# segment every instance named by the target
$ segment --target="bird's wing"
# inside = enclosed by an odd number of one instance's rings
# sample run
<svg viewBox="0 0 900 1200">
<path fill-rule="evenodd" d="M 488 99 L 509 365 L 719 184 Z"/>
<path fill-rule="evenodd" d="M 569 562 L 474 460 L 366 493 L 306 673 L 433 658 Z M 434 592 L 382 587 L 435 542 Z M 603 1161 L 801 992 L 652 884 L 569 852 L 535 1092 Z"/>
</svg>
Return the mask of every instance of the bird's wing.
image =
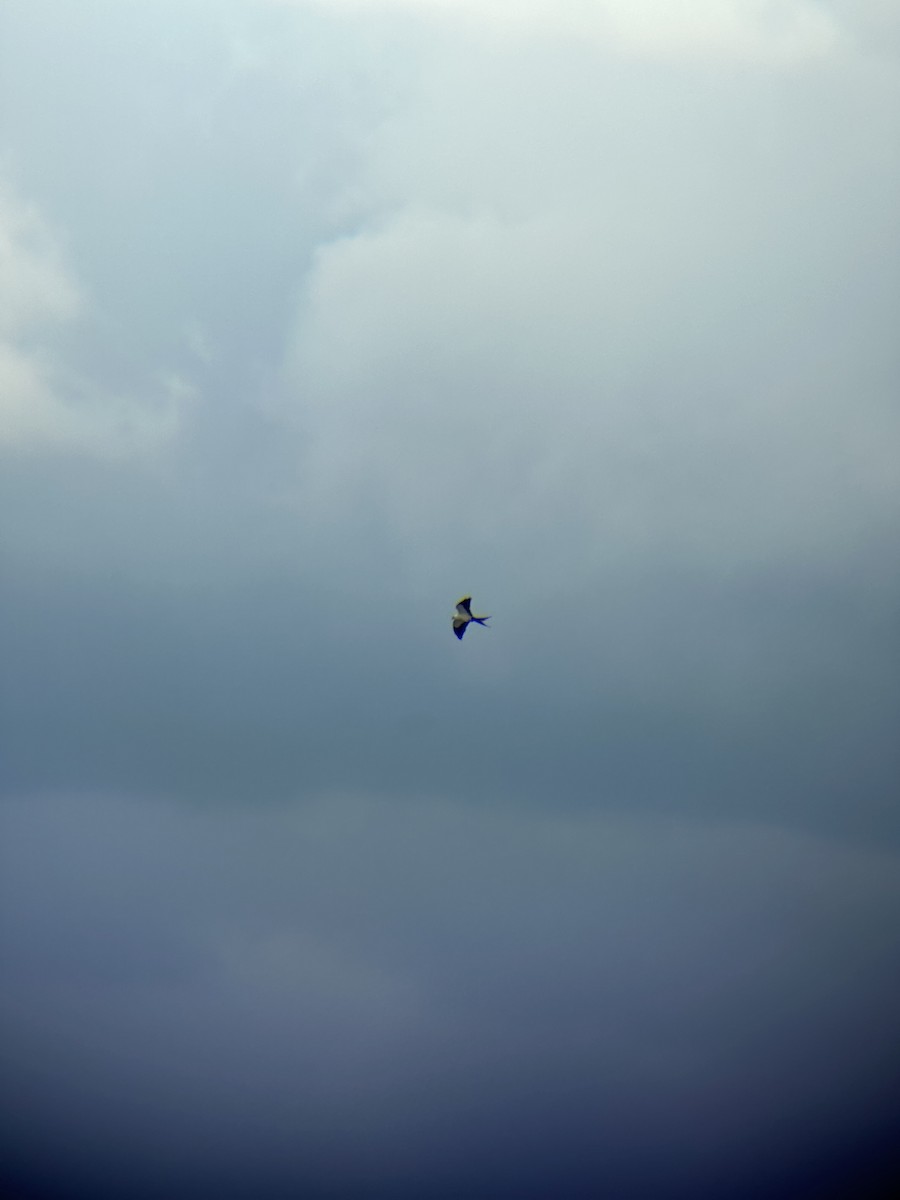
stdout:
<svg viewBox="0 0 900 1200">
<path fill-rule="evenodd" d="M 456 606 L 456 611 L 461 615 L 465 614 L 467 618 L 471 618 L 471 611 L 470 607 L 471 601 L 471 596 L 468 596 L 461 599 Z"/>
<path fill-rule="evenodd" d="M 462 639 L 469 622 L 458 618 L 453 620 L 453 629 L 458 639 Z"/>
</svg>

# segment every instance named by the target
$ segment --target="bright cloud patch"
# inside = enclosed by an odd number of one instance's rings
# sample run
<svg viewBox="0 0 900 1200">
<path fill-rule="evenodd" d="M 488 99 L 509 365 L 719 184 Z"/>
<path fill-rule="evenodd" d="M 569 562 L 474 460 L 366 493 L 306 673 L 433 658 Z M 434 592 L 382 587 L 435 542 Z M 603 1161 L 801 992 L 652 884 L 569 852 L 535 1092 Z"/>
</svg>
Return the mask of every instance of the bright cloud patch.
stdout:
<svg viewBox="0 0 900 1200">
<path fill-rule="evenodd" d="M 630 57 L 661 59 L 687 58 L 787 65 L 823 55 L 835 47 L 837 32 L 833 18 L 808 0 L 773 5 L 769 0 L 597 0 L 596 4 L 577 0 L 373 0 L 318 0 L 318 6 L 330 10 L 350 10 L 355 16 L 374 9 L 407 10 L 420 15 L 476 27 L 483 35 L 574 38 L 594 44 L 598 49 Z M 274 0 L 283 3 L 315 4 L 317 0 Z"/>
<path fill-rule="evenodd" d="M 17 452 L 45 449 L 114 459 L 158 448 L 178 432 L 182 405 L 194 395 L 194 389 L 179 376 L 165 375 L 145 389 L 140 401 L 107 392 L 67 367 L 63 336 L 68 325 L 83 315 L 85 306 L 80 289 L 63 262 L 51 231 L 34 209 L 19 202 L 8 190 L 0 190 L 0 448 Z"/>
</svg>

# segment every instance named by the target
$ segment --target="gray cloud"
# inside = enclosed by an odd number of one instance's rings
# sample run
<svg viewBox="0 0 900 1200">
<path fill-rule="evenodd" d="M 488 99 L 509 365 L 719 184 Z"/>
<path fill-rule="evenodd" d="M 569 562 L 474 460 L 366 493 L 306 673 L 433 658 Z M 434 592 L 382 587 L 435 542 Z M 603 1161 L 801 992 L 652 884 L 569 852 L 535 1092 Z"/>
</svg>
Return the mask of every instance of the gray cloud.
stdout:
<svg viewBox="0 0 900 1200">
<path fill-rule="evenodd" d="M 641 1138 L 656 1145 L 657 1161 L 631 1171 L 633 1188 L 684 1179 L 709 1188 L 766 1147 L 763 1174 L 803 1180 L 833 1121 L 844 1124 L 831 1156 L 836 1164 L 891 1094 L 897 1050 L 894 1034 L 897 877 L 895 856 L 752 825 L 692 825 L 683 821 L 474 812 L 443 801 L 386 802 L 330 795 L 299 809 L 187 814 L 179 805 L 71 796 L 8 805 L 4 959 L 14 971 L 3 1007 L 7 1038 L 16 1051 L 5 1125 L 21 1143 L 14 1157 L 28 1162 L 30 1122 L 51 1127 L 61 1148 L 54 1172 L 101 1196 L 135 1177 L 155 1196 L 208 1164 L 208 1139 L 221 1148 L 214 1180 L 230 1194 L 250 1195 L 255 1178 L 277 1185 L 279 1171 L 340 1194 L 392 1179 L 401 1193 L 427 1185 L 438 1163 L 448 1194 L 482 1171 L 537 1184 L 580 1162 L 584 1181 L 622 1172 Z M 95 1162 L 76 1148 L 102 1116 L 109 1153 Z M 797 1137 L 779 1140 L 788 1123 Z"/>
<path fill-rule="evenodd" d="M 3 939 L 4 1187 L 23 1197 L 547 1195 L 674 1196 L 867 1194 L 895 1166 L 888 1132 L 896 1120 L 897 574 L 897 53 L 890 23 L 876 5 L 790 3 L 778 17 L 751 0 L 703 5 L 692 23 L 655 4 L 251 3 L 75 7 L 44 0 L 0 15 L 0 513 L 2 517 Z M 468 590 L 495 621 L 458 644 L 448 629 L 451 604 Z"/>
</svg>

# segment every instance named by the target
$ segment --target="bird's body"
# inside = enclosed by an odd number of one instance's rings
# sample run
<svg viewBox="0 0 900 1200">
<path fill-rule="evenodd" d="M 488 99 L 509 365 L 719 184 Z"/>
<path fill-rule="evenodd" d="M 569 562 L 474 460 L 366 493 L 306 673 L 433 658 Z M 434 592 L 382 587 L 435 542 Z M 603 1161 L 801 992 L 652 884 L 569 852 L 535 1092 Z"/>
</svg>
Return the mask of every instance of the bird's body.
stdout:
<svg viewBox="0 0 900 1200">
<path fill-rule="evenodd" d="M 462 639 L 467 627 L 473 622 L 483 625 L 491 618 L 487 616 L 478 616 L 471 613 L 471 596 L 466 596 L 457 603 L 455 613 L 452 620 L 453 629 L 458 639 Z"/>
</svg>

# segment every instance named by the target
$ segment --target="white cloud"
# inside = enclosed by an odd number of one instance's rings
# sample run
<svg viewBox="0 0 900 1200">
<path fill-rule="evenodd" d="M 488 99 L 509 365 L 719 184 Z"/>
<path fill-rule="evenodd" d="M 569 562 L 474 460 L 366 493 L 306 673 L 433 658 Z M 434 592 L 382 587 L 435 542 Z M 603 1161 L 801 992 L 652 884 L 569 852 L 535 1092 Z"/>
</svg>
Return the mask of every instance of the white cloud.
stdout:
<svg viewBox="0 0 900 1200">
<path fill-rule="evenodd" d="M 195 396 L 195 389 L 180 376 L 165 373 L 143 388 L 140 399 L 114 394 L 81 377 L 67 365 L 64 347 L 66 327 L 85 314 L 86 306 L 82 291 L 66 266 L 51 229 L 32 206 L 24 204 L 6 188 L 0 191 L 0 449 L 21 453 L 49 450 L 115 459 L 154 450 L 169 442 L 179 430 L 184 404 Z"/>
<path fill-rule="evenodd" d="M 678 238 L 642 237 L 639 225 L 608 239 L 601 225 L 577 213 L 515 223 L 410 211 L 376 230 L 336 242 L 320 252 L 297 327 L 290 368 L 295 398 L 290 417 L 305 435 L 304 501 L 332 519 L 375 507 L 406 544 L 418 547 L 430 536 L 451 547 L 457 539 L 543 547 L 564 526 L 569 553 L 590 570 L 589 547 L 603 541 L 606 555 L 688 554 L 719 563 L 772 561 L 787 553 L 829 554 L 861 537 L 873 514 L 900 503 L 900 473 L 891 452 L 897 421 L 880 402 L 851 395 L 852 366 L 840 344 L 780 351 L 779 311 L 733 310 L 704 282 L 715 260 L 754 288 L 749 257 L 727 249 L 727 231 L 682 221 Z M 802 260 L 790 268 L 771 267 L 771 285 L 805 321 L 802 305 L 807 270 Z M 463 494 L 474 518 L 460 526 L 455 494 Z M 769 344 L 773 363 L 760 369 L 754 357 L 759 344 Z"/>
<path fill-rule="evenodd" d="M 702 59 L 786 66 L 821 56 L 834 48 L 840 33 L 833 19 L 822 7 L 808 0 L 643 0 L 273 0 L 277 3 L 297 3 L 358 16 L 376 10 L 403 11 L 465 26 L 489 37 L 564 38 L 594 45 L 599 51 L 630 57 L 657 59 Z"/>
<path fill-rule="evenodd" d="M 81 306 L 81 298 L 77 287 L 60 262 L 60 256 L 47 228 L 33 208 L 16 202 L 6 190 L 0 189 L 0 336 L 7 338 L 17 337 L 36 322 L 48 320 L 63 320 L 73 317 Z"/>
<path fill-rule="evenodd" d="M 303 432 L 302 499 L 326 522 L 372 511 L 430 566 L 426 545 L 502 545 L 515 557 L 567 546 L 567 569 L 595 570 L 594 546 L 646 561 L 693 554 L 723 569 L 780 562 L 786 555 L 839 556 L 900 505 L 888 353 L 880 330 L 892 296 L 884 263 L 897 251 L 886 78 L 861 72 L 857 60 L 836 54 L 815 71 L 717 72 L 688 55 L 684 70 L 632 62 L 599 72 L 597 58 L 535 38 L 530 45 L 476 38 L 468 31 L 422 47 L 417 91 L 367 138 L 368 157 L 358 185 L 376 216 L 353 234 L 321 247 L 309 273 L 289 352 L 287 416 Z M 599 11 L 635 45 L 676 47 L 679 30 L 695 49 L 783 61 L 829 41 L 831 26 L 823 8 L 744 3 L 690 6 L 703 17 L 682 30 L 683 5 L 484 6 L 531 26 Z M 452 498 L 462 488 L 475 519 L 461 524 Z M 443 19 L 461 6 L 419 5 Z"/>
</svg>

